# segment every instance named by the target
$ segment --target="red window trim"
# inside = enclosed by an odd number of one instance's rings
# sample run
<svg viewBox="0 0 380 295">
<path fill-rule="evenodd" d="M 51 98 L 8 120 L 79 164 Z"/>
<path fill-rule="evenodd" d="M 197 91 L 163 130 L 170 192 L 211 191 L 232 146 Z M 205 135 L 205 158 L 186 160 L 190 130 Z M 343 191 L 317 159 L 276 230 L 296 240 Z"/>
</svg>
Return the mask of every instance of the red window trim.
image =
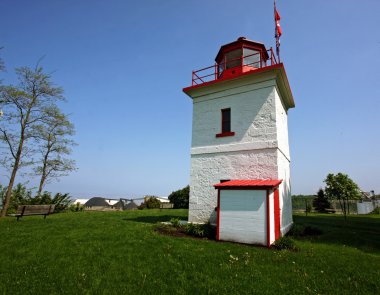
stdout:
<svg viewBox="0 0 380 295">
<path fill-rule="evenodd" d="M 234 136 L 235 134 L 235 132 L 226 132 L 217 134 L 216 135 L 217 138 L 222 137 Z"/>
</svg>

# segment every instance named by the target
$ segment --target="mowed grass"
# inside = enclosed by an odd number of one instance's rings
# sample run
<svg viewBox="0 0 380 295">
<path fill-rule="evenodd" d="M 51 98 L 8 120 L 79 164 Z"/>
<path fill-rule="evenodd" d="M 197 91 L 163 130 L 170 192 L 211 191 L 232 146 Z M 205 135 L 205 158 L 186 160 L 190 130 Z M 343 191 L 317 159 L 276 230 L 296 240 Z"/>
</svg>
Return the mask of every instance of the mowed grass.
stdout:
<svg viewBox="0 0 380 295">
<path fill-rule="evenodd" d="M 155 223 L 169 220 L 174 217 L 187 219 L 187 210 L 146 210 L 130 212 L 87 212 L 49 215 L 45 221 L 42 217 L 24 217 L 18 222 L 13 218 L 0 219 L 0 294 L 225 294 L 380 294 L 380 216 L 351 217 L 345 223 L 342 216 L 324 215 L 294 216 L 295 222 L 320 228 L 323 232 L 321 236 L 297 239 L 298 252 L 272 250 L 252 246 L 190 238 L 164 236 L 154 231 Z"/>
</svg>

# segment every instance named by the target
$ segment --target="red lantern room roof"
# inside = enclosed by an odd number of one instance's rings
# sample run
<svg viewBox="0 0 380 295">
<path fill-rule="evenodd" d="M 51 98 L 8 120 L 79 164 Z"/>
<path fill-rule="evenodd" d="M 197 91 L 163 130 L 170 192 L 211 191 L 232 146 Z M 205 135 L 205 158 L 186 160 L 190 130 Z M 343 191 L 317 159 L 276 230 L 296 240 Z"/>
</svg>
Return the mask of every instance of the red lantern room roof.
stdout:
<svg viewBox="0 0 380 295">
<path fill-rule="evenodd" d="M 222 45 L 215 59 L 216 63 L 221 63 L 224 56 L 227 52 L 230 52 L 237 49 L 244 48 L 256 50 L 262 52 L 263 56 L 263 59 L 268 60 L 269 56 L 266 48 L 264 44 L 254 41 L 250 40 L 245 37 L 239 37 L 237 40 L 228 44 Z"/>
</svg>

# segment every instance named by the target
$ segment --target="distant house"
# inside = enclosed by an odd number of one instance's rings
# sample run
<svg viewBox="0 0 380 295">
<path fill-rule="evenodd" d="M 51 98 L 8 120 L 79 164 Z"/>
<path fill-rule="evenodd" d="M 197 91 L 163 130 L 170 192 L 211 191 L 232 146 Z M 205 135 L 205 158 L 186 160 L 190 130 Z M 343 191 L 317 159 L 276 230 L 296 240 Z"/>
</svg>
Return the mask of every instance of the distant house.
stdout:
<svg viewBox="0 0 380 295">
<path fill-rule="evenodd" d="M 170 200 L 168 198 L 160 197 L 155 197 L 162 203 L 170 203 Z"/>
<path fill-rule="evenodd" d="M 137 210 L 138 208 L 137 204 L 133 201 L 130 202 L 124 206 L 124 210 Z"/>
<path fill-rule="evenodd" d="M 84 204 L 86 210 L 103 210 L 111 207 L 109 203 L 107 202 L 105 198 L 99 197 L 94 197 L 90 199 Z"/>
<path fill-rule="evenodd" d="M 76 200 L 72 200 L 74 201 L 71 203 L 75 205 L 79 203 L 81 205 L 85 205 L 86 202 L 90 200 L 88 199 L 74 199 Z"/>
</svg>

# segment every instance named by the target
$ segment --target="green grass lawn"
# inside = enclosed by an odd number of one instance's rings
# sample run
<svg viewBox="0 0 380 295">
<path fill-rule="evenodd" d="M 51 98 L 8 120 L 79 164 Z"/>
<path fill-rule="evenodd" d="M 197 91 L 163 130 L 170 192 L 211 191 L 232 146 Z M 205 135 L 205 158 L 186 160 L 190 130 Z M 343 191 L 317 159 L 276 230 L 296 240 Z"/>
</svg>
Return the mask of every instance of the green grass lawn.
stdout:
<svg viewBox="0 0 380 295">
<path fill-rule="evenodd" d="M 346 223 L 342 216 L 324 215 L 294 216 L 295 222 L 320 228 L 324 234 L 310 238 L 298 238 L 296 242 L 300 252 L 279 251 L 245 245 L 190 238 L 164 236 L 154 231 L 154 224 L 160 221 L 167 221 L 174 217 L 186 218 L 187 210 L 146 210 L 123 212 L 86 212 L 49 215 L 45 220 L 41 217 L 24 217 L 17 223 L 15 218 L 0 219 L 0 294 L 208 294 L 380 294 L 380 216 L 350 217 Z"/>
</svg>

